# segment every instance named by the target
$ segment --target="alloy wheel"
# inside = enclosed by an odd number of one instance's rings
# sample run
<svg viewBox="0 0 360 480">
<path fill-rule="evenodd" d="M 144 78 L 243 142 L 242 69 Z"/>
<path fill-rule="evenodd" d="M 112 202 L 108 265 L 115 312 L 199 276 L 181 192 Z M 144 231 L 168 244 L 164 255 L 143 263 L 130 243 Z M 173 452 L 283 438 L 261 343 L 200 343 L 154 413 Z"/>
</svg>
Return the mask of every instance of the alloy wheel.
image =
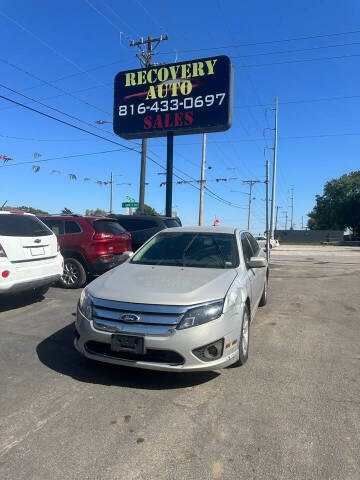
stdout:
<svg viewBox="0 0 360 480">
<path fill-rule="evenodd" d="M 78 281 L 80 274 L 78 267 L 72 263 L 65 263 L 63 272 L 62 279 L 65 284 L 70 286 L 75 284 Z"/>
</svg>

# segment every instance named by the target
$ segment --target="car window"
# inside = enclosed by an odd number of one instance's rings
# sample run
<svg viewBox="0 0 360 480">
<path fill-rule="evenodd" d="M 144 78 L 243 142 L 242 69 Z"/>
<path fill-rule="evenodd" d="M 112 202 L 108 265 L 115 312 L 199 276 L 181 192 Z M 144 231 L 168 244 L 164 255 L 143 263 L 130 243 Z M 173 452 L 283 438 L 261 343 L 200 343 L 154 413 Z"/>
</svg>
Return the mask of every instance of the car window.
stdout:
<svg viewBox="0 0 360 480">
<path fill-rule="evenodd" d="M 6 236 L 25 237 L 34 237 L 52 235 L 53 233 L 47 226 L 36 217 L 31 215 L 19 214 L 0 214 L 0 235 Z"/>
<path fill-rule="evenodd" d="M 82 230 L 78 223 L 75 221 L 66 220 L 65 223 L 65 234 L 72 234 L 81 233 L 82 231 Z"/>
<path fill-rule="evenodd" d="M 254 238 L 250 233 L 247 233 L 246 235 L 251 246 L 253 253 L 253 254 L 255 257 L 258 253 L 260 249 L 260 248 L 257 242 Z"/>
<path fill-rule="evenodd" d="M 251 247 L 246 237 L 246 234 L 243 233 L 241 236 L 241 241 L 244 257 L 245 262 L 248 262 L 253 254 Z"/>
<path fill-rule="evenodd" d="M 176 219 L 165 219 L 164 221 L 166 226 L 169 228 L 176 227 L 181 227 L 181 223 Z"/>
<path fill-rule="evenodd" d="M 237 246 L 234 235 L 226 234 L 210 234 L 191 232 L 175 232 L 173 233 L 161 233 L 156 236 L 136 253 L 132 259 L 132 263 L 148 264 L 153 265 L 167 265 L 202 268 L 235 268 L 239 264 Z"/>
<path fill-rule="evenodd" d="M 96 233 L 107 233 L 115 235 L 122 235 L 128 232 L 116 221 L 106 220 L 97 220 L 93 222 L 93 226 Z"/>
<path fill-rule="evenodd" d="M 55 235 L 60 235 L 64 234 L 64 227 L 63 222 L 62 220 L 50 219 L 43 219 L 42 221 L 52 230 Z"/>
<path fill-rule="evenodd" d="M 139 219 L 135 218 L 127 219 L 122 219 L 122 218 L 118 220 L 121 225 L 128 231 L 134 231 L 146 229 L 153 228 L 158 226 L 158 223 L 156 221 L 149 219 Z"/>
</svg>

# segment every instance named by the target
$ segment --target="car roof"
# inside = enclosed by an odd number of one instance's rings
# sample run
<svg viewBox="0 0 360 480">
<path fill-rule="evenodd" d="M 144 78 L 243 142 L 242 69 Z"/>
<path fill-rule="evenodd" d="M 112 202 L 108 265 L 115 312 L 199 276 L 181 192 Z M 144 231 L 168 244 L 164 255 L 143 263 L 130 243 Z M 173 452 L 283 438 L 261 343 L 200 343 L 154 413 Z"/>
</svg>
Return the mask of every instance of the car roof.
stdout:
<svg viewBox="0 0 360 480">
<path fill-rule="evenodd" d="M 160 215 L 153 215 L 139 214 L 141 215 L 136 214 L 132 215 L 120 214 L 111 214 L 111 218 L 115 218 L 123 219 L 127 218 L 132 219 L 149 219 L 154 220 L 152 219 L 159 220 L 165 220 L 170 219 L 179 220 L 179 217 L 168 217 Z"/>
<path fill-rule="evenodd" d="M 206 233 L 217 233 L 230 234 L 234 234 L 237 232 L 247 231 L 237 228 L 239 227 L 229 227 L 209 226 L 186 226 L 182 227 L 174 227 L 166 229 L 163 233 L 174 232 L 183 232 Z"/>
<path fill-rule="evenodd" d="M 42 218 L 53 219 L 51 218 L 58 219 L 76 220 L 83 219 L 89 221 L 105 220 L 108 221 L 116 221 L 116 219 L 112 217 L 96 216 L 91 216 L 71 215 L 50 215 L 42 214 L 37 217 Z"/>
<path fill-rule="evenodd" d="M 0 210 L 0 214 L 12 214 L 23 215 L 27 215 L 36 216 L 33 214 L 29 213 L 18 210 L 6 211 L 4 211 Z"/>
</svg>

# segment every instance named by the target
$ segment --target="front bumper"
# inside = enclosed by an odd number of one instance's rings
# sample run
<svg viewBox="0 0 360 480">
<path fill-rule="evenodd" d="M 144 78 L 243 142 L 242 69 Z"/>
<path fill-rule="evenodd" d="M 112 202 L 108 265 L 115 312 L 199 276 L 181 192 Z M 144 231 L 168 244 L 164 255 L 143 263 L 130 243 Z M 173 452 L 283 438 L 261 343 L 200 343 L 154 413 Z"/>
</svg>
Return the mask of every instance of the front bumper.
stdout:
<svg viewBox="0 0 360 480">
<path fill-rule="evenodd" d="M 117 266 L 125 262 L 129 258 L 127 254 L 124 252 L 121 254 L 107 255 L 103 255 L 99 257 L 96 261 L 88 264 L 88 270 L 90 274 L 95 275 L 100 275 Z"/>
<path fill-rule="evenodd" d="M 185 371 L 189 372 L 213 370 L 227 367 L 238 360 L 238 344 L 240 332 L 240 316 L 235 315 L 229 316 L 223 315 L 217 319 L 206 324 L 182 330 L 178 330 L 172 326 L 146 325 L 132 325 L 122 326 L 118 333 L 140 335 L 144 337 L 145 347 L 149 355 L 141 356 L 126 355 L 127 358 L 121 358 L 121 354 L 112 352 L 110 347 L 112 332 L 100 330 L 101 326 L 94 321 L 90 321 L 77 309 L 76 330 L 74 341 L 75 348 L 87 358 L 113 364 L 154 370 L 169 371 Z M 192 350 L 224 338 L 224 347 L 222 356 L 218 359 L 213 361 L 203 361 L 196 357 Z"/>
</svg>

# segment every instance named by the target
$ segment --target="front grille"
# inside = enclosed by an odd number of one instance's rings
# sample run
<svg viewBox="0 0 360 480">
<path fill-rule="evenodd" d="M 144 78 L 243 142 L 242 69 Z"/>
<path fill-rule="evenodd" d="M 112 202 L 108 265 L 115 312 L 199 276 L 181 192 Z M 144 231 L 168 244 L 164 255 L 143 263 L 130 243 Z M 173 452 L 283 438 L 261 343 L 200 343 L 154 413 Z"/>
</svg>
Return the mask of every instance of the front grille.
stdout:
<svg viewBox="0 0 360 480">
<path fill-rule="evenodd" d="M 176 352 L 168 350 L 148 349 L 144 355 L 137 354 L 130 352 L 116 352 L 111 350 L 110 344 L 93 341 L 88 341 L 85 345 L 86 350 L 90 353 L 99 354 L 108 357 L 116 358 L 120 360 L 138 361 L 156 363 L 175 365 L 180 365 L 184 363 L 184 358 Z"/>
<path fill-rule="evenodd" d="M 93 319 L 97 322 L 98 320 L 116 322 L 127 323 L 126 320 L 123 320 L 122 315 L 130 314 L 134 314 L 139 318 L 135 323 L 138 325 L 152 325 L 175 326 L 177 325 L 183 313 L 188 307 L 137 304 L 113 301 L 93 298 Z"/>
</svg>

